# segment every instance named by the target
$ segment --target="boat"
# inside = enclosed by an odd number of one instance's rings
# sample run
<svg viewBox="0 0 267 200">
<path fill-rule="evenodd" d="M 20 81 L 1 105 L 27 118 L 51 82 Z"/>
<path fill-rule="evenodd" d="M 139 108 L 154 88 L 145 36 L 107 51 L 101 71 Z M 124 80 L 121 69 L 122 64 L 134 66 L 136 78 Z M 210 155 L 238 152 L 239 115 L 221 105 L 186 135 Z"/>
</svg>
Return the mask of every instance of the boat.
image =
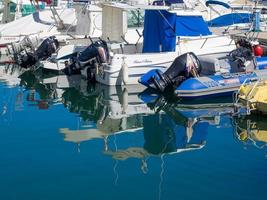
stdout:
<svg viewBox="0 0 267 200">
<path fill-rule="evenodd" d="M 37 37 L 41 41 L 50 36 L 55 36 L 63 44 L 67 43 L 73 40 L 79 40 L 79 42 L 86 42 L 89 40 L 83 41 L 85 36 L 89 35 L 92 37 L 97 37 L 101 36 L 101 23 L 102 13 L 101 9 L 97 5 L 90 2 L 91 1 L 77 2 L 73 3 L 72 7 L 65 5 L 61 5 L 61 1 L 57 1 L 58 5 L 53 5 L 43 10 L 38 10 L 38 11 L 14 21 L 0 26 L 0 30 L 1 34 L 0 39 L 0 45 L 1 55 L 17 53 L 18 52 L 13 52 L 7 49 L 12 43 L 17 43 L 21 41 L 26 37 L 35 39 Z"/>
<path fill-rule="evenodd" d="M 267 79 L 267 72 L 266 67 L 267 61 L 267 57 L 255 57 L 250 42 L 246 40 L 239 40 L 239 48 L 231 52 L 228 56 L 217 59 L 211 59 L 207 57 L 198 57 L 192 53 L 186 53 L 176 58 L 171 66 L 164 72 L 157 69 L 153 69 L 139 79 L 140 83 L 159 92 L 173 91 L 178 96 L 184 98 L 201 98 L 215 96 L 220 96 L 232 94 L 233 92 L 237 91 L 242 84 L 250 82 L 254 82 L 260 79 Z"/>
<path fill-rule="evenodd" d="M 215 56 L 222 56 L 236 48 L 234 41 L 227 36 L 223 35 L 220 36 L 214 35 L 210 32 L 200 13 L 191 9 L 184 9 L 180 8 L 172 9 L 172 6 L 158 6 L 136 5 L 134 6 L 126 4 L 111 2 L 113 3 L 103 3 L 102 8 L 103 14 L 107 13 L 107 17 L 102 20 L 102 33 L 101 42 L 107 43 L 107 49 L 106 54 L 111 56 L 104 62 L 92 62 L 92 54 L 87 55 L 86 64 L 77 62 L 77 56 L 71 58 L 76 61 L 74 63 L 67 59 L 68 55 L 58 57 L 54 62 L 42 62 L 42 67 L 57 70 L 61 70 L 66 68 L 66 62 L 71 62 L 69 66 L 73 63 L 76 67 L 82 65 L 82 74 L 90 79 L 92 76 L 87 76 L 93 69 L 95 72 L 93 76 L 97 82 L 107 85 L 119 85 L 138 84 L 138 78 L 152 68 L 165 69 L 169 66 L 174 58 L 179 55 L 192 49 L 198 55 L 212 54 Z M 145 16 L 144 27 L 136 28 L 127 28 L 127 24 L 126 17 L 123 17 L 126 13 L 132 11 L 145 11 Z M 190 22 L 194 29 L 184 25 Z M 135 38 L 135 42 L 130 42 L 127 38 Z M 151 37 L 151 30 L 160 34 L 155 34 Z M 87 48 L 95 49 L 95 45 L 93 44 Z M 120 22 L 114 19 L 119 16 Z M 140 29 L 144 31 L 142 36 Z M 109 13 L 114 13 L 113 17 Z M 135 37 L 128 37 L 132 35 Z M 71 55 L 73 51 L 68 54 Z M 119 27 L 118 29 L 113 27 Z"/>
<path fill-rule="evenodd" d="M 266 30 L 266 23 L 264 22 L 266 17 L 265 12 L 265 8 L 261 5 L 250 2 L 247 2 L 247 4 L 242 3 L 236 4 L 233 2 L 228 3 L 221 1 L 211 0 L 205 2 L 206 6 L 210 8 L 210 20 L 207 21 L 209 27 L 219 28 L 225 31 L 229 31 L 233 30 L 245 32 L 246 31 L 255 31 Z"/>
<path fill-rule="evenodd" d="M 252 112 L 256 112 L 261 113 L 266 115 L 267 113 L 267 81 L 259 80 L 258 81 L 253 83 L 247 84 L 246 85 L 244 84 L 241 86 L 236 94 L 236 97 L 235 102 L 242 102 L 247 108 L 249 114 L 252 110 Z"/>
<path fill-rule="evenodd" d="M 42 60 L 44 60 L 50 57 L 58 50 L 59 46 L 59 42 L 56 38 L 55 36 L 51 36 L 41 41 L 43 42 L 39 42 L 37 38 L 36 43 L 38 44 L 34 44 L 33 40 L 29 40 L 29 38 L 28 37 L 24 38 L 18 45 L 11 44 L 12 52 L 17 52 L 12 55 L 12 61 L 17 64 L 23 68 L 29 68 L 34 65 L 38 62 Z M 34 47 L 37 46 L 36 48 Z"/>
</svg>

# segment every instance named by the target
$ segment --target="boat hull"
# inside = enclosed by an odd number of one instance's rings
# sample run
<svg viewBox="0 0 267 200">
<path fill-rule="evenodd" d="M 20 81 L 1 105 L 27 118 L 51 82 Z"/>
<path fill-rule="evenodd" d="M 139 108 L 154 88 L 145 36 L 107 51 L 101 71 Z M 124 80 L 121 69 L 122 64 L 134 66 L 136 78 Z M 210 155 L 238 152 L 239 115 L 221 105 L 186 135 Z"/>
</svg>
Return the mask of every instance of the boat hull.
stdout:
<svg viewBox="0 0 267 200">
<path fill-rule="evenodd" d="M 256 70 L 253 72 L 247 73 L 243 73 L 224 75 L 216 75 L 208 77 L 192 78 L 185 81 L 178 87 L 176 88 L 175 93 L 177 96 L 185 98 L 196 98 L 196 97 L 200 98 L 214 96 L 225 96 L 229 95 L 238 90 L 241 85 L 245 82 L 253 82 L 259 80 L 267 80 L 267 70 Z"/>
</svg>

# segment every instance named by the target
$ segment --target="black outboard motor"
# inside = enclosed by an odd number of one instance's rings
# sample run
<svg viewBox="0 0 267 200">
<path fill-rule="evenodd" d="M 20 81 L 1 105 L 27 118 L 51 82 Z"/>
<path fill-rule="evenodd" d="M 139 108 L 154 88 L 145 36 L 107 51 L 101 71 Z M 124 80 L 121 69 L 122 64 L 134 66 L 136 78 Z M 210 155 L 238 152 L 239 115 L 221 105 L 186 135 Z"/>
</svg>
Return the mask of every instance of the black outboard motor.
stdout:
<svg viewBox="0 0 267 200">
<path fill-rule="evenodd" d="M 109 56 L 107 44 L 104 40 L 98 40 L 90 45 L 83 51 L 79 53 L 78 52 L 77 59 L 78 61 L 81 67 L 82 67 L 89 63 L 92 59 L 92 58 L 96 58 L 99 63 L 103 63 L 108 62 L 109 58 Z"/>
<path fill-rule="evenodd" d="M 253 58 L 252 46 L 251 46 L 250 42 L 244 39 L 241 39 L 236 42 L 237 48 L 238 49 L 233 50 L 229 55 L 234 59 L 235 59 L 252 60 Z"/>
<path fill-rule="evenodd" d="M 109 53 L 108 49 L 107 44 L 105 41 L 100 39 L 95 42 L 91 44 L 84 50 L 78 53 L 76 57 L 71 58 L 70 63 L 67 67 L 63 70 L 65 74 L 69 75 L 71 74 L 75 74 L 86 67 L 90 66 L 89 67 L 87 71 L 88 79 L 93 80 L 94 80 L 95 71 L 98 64 L 107 63 L 109 60 Z"/>
<path fill-rule="evenodd" d="M 232 72 L 242 72 L 246 70 L 246 66 L 245 66 L 247 61 L 251 61 L 252 64 L 253 62 L 253 50 L 251 43 L 245 39 L 241 39 L 236 42 L 236 44 L 237 48 L 230 52 L 229 55 L 229 60 L 236 64 L 234 65 L 232 65 Z"/>
<path fill-rule="evenodd" d="M 198 76 L 201 70 L 201 65 L 198 58 L 197 57 L 194 53 L 190 52 L 182 55 L 176 58 L 172 64 L 166 71 L 166 72 L 161 74 L 157 70 L 157 75 L 150 78 L 152 82 L 159 91 L 163 92 L 172 90 L 179 86 L 182 81 L 190 77 L 194 76 Z"/>
<path fill-rule="evenodd" d="M 26 52 L 25 54 L 17 55 L 17 59 L 16 57 L 17 62 L 21 67 L 26 68 L 31 66 L 37 63 L 38 61 L 47 59 L 48 58 L 54 53 L 55 53 L 59 46 L 59 43 L 55 36 L 51 36 L 47 38 L 46 38 L 38 47 L 35 52 Z"/>
</svg>

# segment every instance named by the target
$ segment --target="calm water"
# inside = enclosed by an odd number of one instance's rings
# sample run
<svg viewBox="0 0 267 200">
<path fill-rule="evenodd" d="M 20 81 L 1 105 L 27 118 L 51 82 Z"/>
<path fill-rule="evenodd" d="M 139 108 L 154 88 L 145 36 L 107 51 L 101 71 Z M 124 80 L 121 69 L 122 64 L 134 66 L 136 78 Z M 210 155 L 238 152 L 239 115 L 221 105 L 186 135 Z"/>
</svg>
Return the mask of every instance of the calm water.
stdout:
<svg viewBox="0 0 267 200">
<path fill-rule="evenodd" d="M 208 109 L 189 109 L 189 103 L 185 107 L 185 102 L 171 101 L 167 103 L 165 98 L 149 98 L 141 91 L 145 89 L 137 86 L 124 88 L 106 87 L 99 85 L 89 85 L 78 77 L 67 78 L 62 76 L 43 79 L 30 73 L 24 73 L 21 80 L 17 77 L 20 72 L 5 73 L 1 65 L 0 85 L 0 200 L 22 200 L 73 199 L 77 200 L 92 199 L 159 199 L 266 199 L 267 173 L 267 118 L 254 116 L 238 118 L 234 118 L 224 113 L 230 111 L 228 107 Z M 144 99 L 150 99 L 150 104 L 143 103 Z"/>
</svg>

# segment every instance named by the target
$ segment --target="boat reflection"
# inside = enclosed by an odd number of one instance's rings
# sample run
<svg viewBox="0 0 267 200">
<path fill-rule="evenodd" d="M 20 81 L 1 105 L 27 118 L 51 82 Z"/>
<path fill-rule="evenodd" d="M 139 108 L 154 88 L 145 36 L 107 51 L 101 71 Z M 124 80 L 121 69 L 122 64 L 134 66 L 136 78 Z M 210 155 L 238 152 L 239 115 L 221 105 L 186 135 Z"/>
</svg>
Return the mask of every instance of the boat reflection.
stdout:
<svg viewBox="0 0 267 200">
<path fill-rule="evenodd" d="M 20 79 L 19 77 L 25 70 L 16 65 L 12 65 L 10 64 L 8 65 L 0 65 L 0 92 L 2 101 L 0 103 L 0 117 L 4 120 L 2 121 L 8 122 L 12 121 L 13 112 L 15 111 L 19 111 L 23 109 L 23 92 L 21 88 L 17 87 L 20 83 Z"/>
<path fill-rule="evenodd" d="M 108 142 L 107 138 L 111 135 L 127 132 L 135 132 L 138 130 L 143 128 L 143 115 L 152 114 L 153 112 L 143 101 L 138 98 L 138 94 L 144 89 L 142 86 L 110 87 L 99 84 L 90 84 L 86 89 L 80 90 L 72 88 L 65 90 L 63 97 L 63 102 L 66 108 L 68 108 L 70 112 L 78 113 L 82 121 L 82 130 L 70 130 L 67 128 L 60 129 L 60 132 L 64 134 L 64 140 L 74 142 L 79 144 L 81 141 L 90 140 L 98 138 L 103 138 L 105 142 L 104 148 L 106 152 L 108 148 Z"/>
<path fill-rule="evenodd" d="M 35 71 L 27 71 L 19 76 L 20 80 L 20 86 L 22 86 L 26 92 L 26 99 L 29 103 L 30 106 L 36 106 L 40 109 L 48 109 L 52 105 L 59 104 L 57 103 L 62 103 L 62 95 L 65 89 L 71 87 L 80 87 L 82 80 L 80 75 L 67 76 L 65 75 L 56 75 L 44 76 L 40 74 Z"/>
<path fill-rule="evenodd" d="M 25 69 L 22 68 L 16 65 L 10 64 L 8 65 L 0 65 L 0 82 L 4 82 L 4 84 L 8 87 L 12 87 L 16 86 L 20 84 L 20 80 L 19 76 L 25 72 Z"/>
<path fill-rule="evenodd" d="M 143 117 L 143 133 L 144 141 L 142 147 L 130 147 L 123 150 L 108 151 L 104 153 L 112 156 L 113 159 L 124 160 L 131 157 L 139 158 L 143 159 L 148 156 L 161 156 L 167 154 L 175 154 L 183 152 L 201 149 L 205 146 L 209 127 L 213 126 L 216 128 L 222 128 L 221 117 L 225 116 L 230 117 L 234 112 L 234 107 L 230 104 L 227 103 L 218 105 L 212 104 L 192 105 L 186 104 L 182 104 L 174 99 L 169 99 L 163 96 L 159 96 L 146 104 L 156 113 Z"/>
<path fill-rule="evenodd" d="M 162 96 L 155 96 L 155 98 L 150 98 L 150 102 L 144 102 L 140 95 L 144 88 L 138 86 L 116 87 L 109 87 L 99 84 L 88 86 L 87 90 L 68 89 L 63 93 L 64 105 L 72 112 L 78 113 L 82 120 L 83 126 L 78 130 L 71 130 L 67 128 L 60 129 L 60 132 L 64 134 L 64 140 L 80 144 L 80 142 L 100 138 L 104 138 L 104 154 L 112 156 L 113 159 L 119 160 L 123 160 L 134 157 L 143 159 L 149 156 L 168 154 L 174 154 L 187 151 L 201 149 L 206 145 L 207 129 L 211 126 L 218 126 L 220 129 L 220 117 L 224 115 L 229 115 L 234 113 L 233 104 L 203 104 L 201 108 L 198 104 L 198 109 L 193 109 L 197 106 L 181 104 L 181 102 Z M 136 137 L 137 134 L 142 135 L 138 140 L 138 145 L 131 146 L 131 143 L 128 148 L 119 149 L 118 144 L 110 146 L 116 146 L 114 151 L 109 145 L 108 137 L 120 134 L 123 133 L 136 133 L 127 135 L 127 137 Z M 120 137 L 116 136 L 118 142 Z"/>
<path fill-rule="evenodd" d="M 234 119 L 235 125 L 235 134 L 236 138 L 240 141 L 246 146 L 254 146 L 257 148 L 262 149 L 267 147 L 267 118 L 259 115 L 254 115 L 253 113 L 253 115 L 242 117 L 236 118 Z"/>
</svg>

